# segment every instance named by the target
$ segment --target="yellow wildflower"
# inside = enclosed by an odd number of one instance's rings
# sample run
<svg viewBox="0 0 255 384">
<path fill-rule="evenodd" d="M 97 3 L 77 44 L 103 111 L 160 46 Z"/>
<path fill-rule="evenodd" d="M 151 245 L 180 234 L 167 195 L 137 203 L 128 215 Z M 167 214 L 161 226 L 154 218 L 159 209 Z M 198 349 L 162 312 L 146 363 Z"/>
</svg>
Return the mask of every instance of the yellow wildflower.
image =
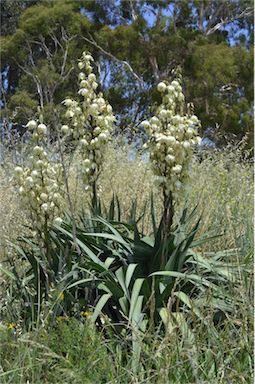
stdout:
<svg viewBox="0 0 255 384">
<path fill-rule="evenodd" d="M 8 323 L 7 327 L 10 331 L 11 330 L 15 329 L 17 325 L 15 324 L 17 323 L 11 322 L 13 323 Z"/>
<path fill-rule="evenodd" d="M 92 316 L 93 313 L 90 311 L 81 311 L 80 314 L 81 317 L 85 317 L 86 318 Z"/>
</svg>

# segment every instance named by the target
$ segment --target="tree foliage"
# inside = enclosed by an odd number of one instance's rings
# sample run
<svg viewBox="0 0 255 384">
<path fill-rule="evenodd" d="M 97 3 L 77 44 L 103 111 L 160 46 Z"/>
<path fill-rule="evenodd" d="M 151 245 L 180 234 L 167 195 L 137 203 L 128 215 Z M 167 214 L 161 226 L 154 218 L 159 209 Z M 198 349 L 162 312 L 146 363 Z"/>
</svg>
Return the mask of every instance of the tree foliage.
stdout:
<svg viewBox="0 0 255 384">
<path fill-rule="evenodd" d="M 1 5 L 3 11 L 2 16 L 1 60 L 3 115 L 11 117 L 14 122 L 21 125 L 36 112 L 36 105 L 43 107 L 51 125 L 53 112 L 66 95 L 73 95 L 76 84 L 76 72 L 74 68 L 74 62 L 84 49 L 90 50 L 96 59 L 102 87 L 114 109 L 118 119 L 117 132 L 124 132 L 131 137 L 136 133 L 143 134 L 139 123 L 150 113 L 148 105 L 158 102 L 155 89 L 158 82 L 164 80 L 171 81 L 177 68 L 181 68 L 185 87 L 185 95 L 188 101 L 193 100 L 196 107 L 195 111 L 202 123 L 202 131 L 211 134 L 217 143 L 226 143 L 231 138 L 240 139 L 247 134 L 251 140 L 252 125 L 252 101 L 253 97 L 252 78 L 253 56 L 252 48 L 253 40 L 253 5 L 250 0 L 240 1 L 229 0 L 222 2 L 211 0 L 201 1 L 193 0 L 141 1 L 107 0 L 76 0 L 54 1 L 42 0 L 30 2 L 4 0 Z M 9 11 L 13 16 L 8 19 Z"/>
</svg>

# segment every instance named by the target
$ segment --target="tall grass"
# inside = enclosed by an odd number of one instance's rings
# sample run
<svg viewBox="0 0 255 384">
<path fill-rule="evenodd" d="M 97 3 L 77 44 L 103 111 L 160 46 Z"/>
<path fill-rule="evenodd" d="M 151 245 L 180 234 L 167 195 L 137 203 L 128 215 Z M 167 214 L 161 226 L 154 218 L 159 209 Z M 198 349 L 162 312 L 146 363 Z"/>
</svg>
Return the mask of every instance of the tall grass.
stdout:
<svg viewBox="0 0 255 384">
<path fill-rule="evenodd" d="M 218 241 L 214 243 L 215 249 L 239 247 L 245 252 L 253 246 L 253 168 L 250 163 L 241 161 L 241 153 L 235 147 L 222 152 L 212 152 L 201 162 L 195 160 L 192 165 L 190 181 L 185 194 L 180 203 L 180 208 L 186 199 L 192 207 L 198 204 L 198 214 L 203 214 L 202 231 L 215 230 L 225 234 Z M 130 161 L 130 147 L 112 146 L 108 148 L 103 171 L 100 176 L 99 181 L 101 188 L 101 197 L 104 203 L 108 205 L 114 192 L 118 195 L 123 212 L 128 214 L 132 200 L 136 196 L 138 203 L 138 209 L 142 210 L 145 204 L 150 202 L 150 195 L 153 188 L 153 176 L 148 162 L 144 161 L 139 153 Z M 0 234 L 0 242 L 2 250 L 7 238 L 13 239 L 24 230 L 23 224 L 27 223 L 26 215 L 20 208 L 19 199 L 11 184 L 12 171 L 14 167 L 13 163 L 9 161 L 0 168 L 0 215 L 1 219 Z M 79 160 L 74 158 L 70 171 L 69 184 L 76 212 L 88 206 L 88 198 L 79 181 L 79 176 L 76 171 Z M 157 190 L 153 190 L 156 197 L 156 208 L 160 211 L 162 202 Z"/>
</svg>

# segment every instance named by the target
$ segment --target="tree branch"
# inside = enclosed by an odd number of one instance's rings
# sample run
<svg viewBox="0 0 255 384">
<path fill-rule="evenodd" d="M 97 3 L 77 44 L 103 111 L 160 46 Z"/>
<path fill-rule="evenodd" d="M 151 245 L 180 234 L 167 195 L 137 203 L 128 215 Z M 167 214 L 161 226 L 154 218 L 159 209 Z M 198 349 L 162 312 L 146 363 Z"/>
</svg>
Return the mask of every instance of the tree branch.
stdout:
<svg viewBox="0 0 255 384">
<path fill-rule="evenodd" d="M 253 14 L 253 10 L 252 7 L 248 7 L 242 12 L 238 15 L 236 15 L 230 18 L 226 18 L 221 20 L 221 22 L 217 23 L 217 24 L 210 28 L 206 31 L 206 36 L 210 35 L 218 30 L 225 25 L 248 16 L 250 16 Z"/>
<path fill-rule="evenodd" d="M 107 56 L 113 60 L 127 67 L 127 68 L 136 80 L 141 84 L 143 83 L 143 79 L 138 76 L 134 71 L 130 64 L 127 61 L 118 59 L 118 58 L 109 52 L 108 53 L 105 49 L 98 45 L 98 43 L 94 40 L 92 36 L 90 36 L 90 39 L 83 37 L 84 40 L 91 44 L 98 49 Z"/>
</svg>

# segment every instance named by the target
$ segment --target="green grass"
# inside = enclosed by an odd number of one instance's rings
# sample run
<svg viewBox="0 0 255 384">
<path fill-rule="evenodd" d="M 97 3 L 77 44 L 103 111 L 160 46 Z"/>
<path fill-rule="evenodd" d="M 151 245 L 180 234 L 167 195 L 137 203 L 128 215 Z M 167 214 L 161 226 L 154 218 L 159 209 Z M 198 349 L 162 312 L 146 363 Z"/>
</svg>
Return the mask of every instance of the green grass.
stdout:
<svg viewBox="0 0 255 384">
<path fill-rule="evenodd" d="M 101 333 L 92 328 L 88 322 L 83 323 L 74 319 L 59 320 L 55 326 L 50 329 L 45 328 L 32 333 L 23 334 L 19 336 L 13 331 L 1 329 L 1 347 L 0 351 L 2 372 L 0 375 L 1 383 L 101 383 L 155 383 L 159 384 L 178 383 L 252 383 L 252 340 L 248 338 L 247 328 L 247 314 L 240 323 L 234 324 L 228 320 L 215 335 L 212 329 L 199 326 L 193 329 L 194 337 L 191 342 L 188 338 L 173 331 L 164 337 L 147 335 L 141 343 L 141 358 L 136 372 L 131 368 L 132 354 L 128 350 L 125 336 L 117 338 L 111 336 L 109 326 L 105 326 L 105 332 Z"/>
</svg>

